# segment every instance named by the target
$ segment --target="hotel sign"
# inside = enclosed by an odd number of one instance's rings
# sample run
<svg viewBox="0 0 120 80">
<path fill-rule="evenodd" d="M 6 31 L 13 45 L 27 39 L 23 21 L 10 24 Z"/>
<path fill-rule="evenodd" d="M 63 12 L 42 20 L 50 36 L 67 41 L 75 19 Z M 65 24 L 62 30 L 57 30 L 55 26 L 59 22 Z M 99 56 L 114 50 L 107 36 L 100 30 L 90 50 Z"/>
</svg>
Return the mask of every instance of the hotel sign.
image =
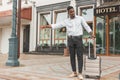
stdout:
<svg viewBox="0 0 120 80">
<path fill-rule="evenodd" d="M 94 10 L 94 14 L 95 16 L 100 15 L 110 14 L 113 13 L 119 13 L 120 11 L 120 5 L 115 5 L 117 6 L 110 6 L 106 7 L 96 8 Z"/>
</svg>

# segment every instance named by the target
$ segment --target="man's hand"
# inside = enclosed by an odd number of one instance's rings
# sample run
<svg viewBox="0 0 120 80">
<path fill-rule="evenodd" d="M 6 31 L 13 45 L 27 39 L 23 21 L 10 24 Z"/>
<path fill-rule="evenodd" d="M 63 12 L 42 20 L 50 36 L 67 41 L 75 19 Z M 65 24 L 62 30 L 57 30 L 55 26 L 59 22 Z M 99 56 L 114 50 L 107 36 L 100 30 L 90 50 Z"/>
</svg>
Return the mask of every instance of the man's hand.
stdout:
<svg viewBox="0 0 120 80">
<path fill-rule="evenodd" d="M 51 25 L 43 25 L 39 27 L 42 29 L 47 28 L 51 28 Z"/>
<path fill-rule="evenodd" d="M 46 25 L 43 25 L 39 27 L 42 29 L 46 28 Z"/>
<path fill-rule="evenodd" d="M 95 35 L 91 32 L 90 31 L 91 38 L 94 39 L 95 37 Z"/>
<path fill-rule="evenodd" d="M 95 35 L 90 36 L 94 39 L 95 37 Z"/>
</svg>

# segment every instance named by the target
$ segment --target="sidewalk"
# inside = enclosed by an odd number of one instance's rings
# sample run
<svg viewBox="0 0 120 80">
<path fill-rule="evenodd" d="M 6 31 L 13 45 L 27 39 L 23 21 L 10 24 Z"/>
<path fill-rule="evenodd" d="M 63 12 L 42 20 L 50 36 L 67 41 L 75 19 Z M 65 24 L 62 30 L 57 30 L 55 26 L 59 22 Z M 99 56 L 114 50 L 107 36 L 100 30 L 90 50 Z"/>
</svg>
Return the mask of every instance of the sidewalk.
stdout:
<svg viewBox="0 0 120 80">
<path fill-rule="evenodd" d="M 5 66 L 6 61 L 7 59 L 7 55 L 5 54 L 0 54 L 0 80 L 77 80 L 76 76 L 75 78 L 67 78 L 67 77 L 71 72 L 71 68 L 69 60 L 69 57 L 65 57 L 61 55 L 41 55 L 25 54 L 21 54 L 19 61 L 20 61 L 20 66 L 18 67 L 13 67 Z M 120 72 L 120 57 L 112 57 L 102 56 L 102 76 L 100 80 L 120 80 L 119 78 Z M 96 80 L 94 79 L 88 79 L 84 78 L 84 80 Z"/>
</svg>

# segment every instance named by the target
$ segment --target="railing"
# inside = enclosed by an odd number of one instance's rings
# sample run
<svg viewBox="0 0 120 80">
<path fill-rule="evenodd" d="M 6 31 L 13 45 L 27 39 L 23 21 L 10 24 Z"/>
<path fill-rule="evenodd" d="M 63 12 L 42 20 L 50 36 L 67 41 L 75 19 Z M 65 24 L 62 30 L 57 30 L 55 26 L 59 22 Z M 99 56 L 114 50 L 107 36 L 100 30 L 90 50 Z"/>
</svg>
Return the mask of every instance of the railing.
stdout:
<svg viewBox="0 0 120 80">
<path fill-rule="evenodd" d="M 99 5 L 111 3 L 116 3 L 120 2 L 120 0 L 99 0 L 97 1 L 101 4 Z"/>
<path fill-rule="evenodd" d="M 120 1 L 120 0 L 102 0 L 105 2 L 116 2 Z"/>
</svg>

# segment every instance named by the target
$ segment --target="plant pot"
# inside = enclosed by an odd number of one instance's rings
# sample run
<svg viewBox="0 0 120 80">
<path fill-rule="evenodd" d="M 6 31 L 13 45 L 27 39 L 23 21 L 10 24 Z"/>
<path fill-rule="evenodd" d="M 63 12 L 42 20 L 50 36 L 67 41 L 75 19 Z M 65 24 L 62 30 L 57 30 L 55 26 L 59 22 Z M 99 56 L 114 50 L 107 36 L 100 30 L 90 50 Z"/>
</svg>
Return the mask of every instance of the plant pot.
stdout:
<svg viewBox="0 0 120 80">
<path fill-rule="evenodd" d="M 64 48 L 64 56 L 69 56 L 69 49 L 68 48 Z"/>
</svg>

